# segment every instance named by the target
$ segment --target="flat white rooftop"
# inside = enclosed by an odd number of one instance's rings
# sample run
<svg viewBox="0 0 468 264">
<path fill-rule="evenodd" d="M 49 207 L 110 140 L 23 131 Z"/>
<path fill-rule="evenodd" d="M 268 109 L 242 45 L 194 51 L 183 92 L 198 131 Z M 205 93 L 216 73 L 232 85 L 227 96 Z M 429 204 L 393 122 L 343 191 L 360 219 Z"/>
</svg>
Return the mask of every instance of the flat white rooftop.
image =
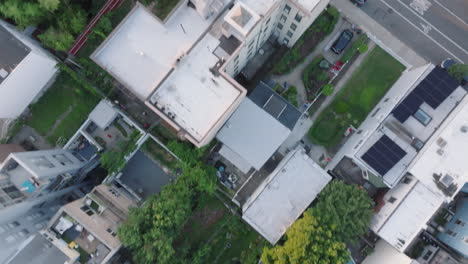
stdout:
<svg viewBox="0 0 468 264">
<path fill-rule="evenodd" d="M 180 6 L 164 25 L 163 23 L 142 5 L 138 3 L 134 8 L 114 31 L 92 55 L 92 59 L 139 97 L 141 100 L 145 100 L 171 70 L 178 58 L 185 54 L 211 25 L 216 15 L 210 16 L 207 20 L 200 16 L 194 9 L 184 5 Z"/>
<path fill-rule="evenodd" d="M 409 246 L 412 241 L 426 225 L 435 212 L 437 211 L 444 201 L 443 195 L 428 188 L 423 184 L 414 179 L 412 183 L 408 185 L 404 183 L 401 183 L 388 192 L 385 197 L 386 205 L 377 213 L 374 216 L 371 223 L 371 229 L 382 238 L 402 253 Z M 388 201 L 392 198 L 396 199 L 393 204 Z"/>
<path fill-rule="evenodd" d="M 412 262 L 412 259 L 406 255 L 397 251 L 397 250 L 383 240 L 377 242 L 373 252 L 367 257 L 365 259 L 361 264 L 410 264 L 412 263 L 417 264 L 417 262 Z"/>
<path fill-rule="evenodd" d="M 276 3 L 281 1 L 275 0 L 242 0 L 238 1 L 241 2 L 251 10 L 255 12 L 256 14 L 261 16 L 266 14 Z"/>
<path fill-rule="evenodd" d="M 311 203 L 332 178 L 306 154 L 303 148 L 299 147 L 291 152 L 285 157 L 274 171 L 255 192 L 243 208 L 243 219 L 247 222 L 272 244 L 276 244 L 281 237 L 286 231 Z"/>
<path fill-rule="evenodd" d="M 468 164 L 467 160 L 468 154 L 468 97 L 465 97 L 463 100 L 453 112 L 445 121 L 434 136 L 428 141 L 423 149 L 410 168 L 409 172 L 419 179 L 426 186 L 436 191 L 441 191 L 440 184 L 437 184 L 434 175 L 439 175 L 443 176 L 448 175 L 453 179 L 452 183 L 454 187 L 454 191 L 445 196 L 448 203 L 468 181 Z"/>
<path fill-rule="evenodd" d="M 292 1 L 297 3 L 301 6 L 308 11 L 312 11 L 322 0 L 292 0 Z"/>
<path fill-rule="evenodd" d="M 220 42 L 210 34 L 206 34 L 200 41 L 178 64 L 174 71 L 170 74 L 151 96 L 149 101 L 173 120 L 178 125 L 186 131 L 199 142 L 216 126 L 221 126 L 225 119 L 227 119 L 226 113 L 233 111 L 245 93 L 243 89 L 237 87 L 222 76 L 213 74 L 210 69 L 216 65 L 219 60 L 213 53 Z"/>
</svg>

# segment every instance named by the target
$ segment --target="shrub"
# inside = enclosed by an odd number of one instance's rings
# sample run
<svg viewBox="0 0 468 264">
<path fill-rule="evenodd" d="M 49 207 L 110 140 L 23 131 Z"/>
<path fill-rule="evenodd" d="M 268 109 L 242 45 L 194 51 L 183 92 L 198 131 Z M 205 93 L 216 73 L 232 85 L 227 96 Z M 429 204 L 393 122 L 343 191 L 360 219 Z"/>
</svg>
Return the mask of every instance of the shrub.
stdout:
<svg viewBox="0 0 468 264">
<path fill-rule="evenodd" d="M 349 111 L 349 104 L 344 101 L 337 101 L 333 106 L 333 108 L 334 112 L 339 113 L 344 113 Z"/>
<path fill-rule="evenodd" d="M 329 84 L 325 85 L 322 89 L 322 94 L 326 96 L 328 96 L 332 95 L 334 90 L 334 86 L 332 84 Z"/>
<path fill-rule="evenodd" d="M 363 43 L 363 44 L 360 45 L 357 50 L 358 50 L 358 52 L 362 54 L 363 53 L 364 53 L 368 50 L 368 46 L 367 45 Z"/>
</svg>

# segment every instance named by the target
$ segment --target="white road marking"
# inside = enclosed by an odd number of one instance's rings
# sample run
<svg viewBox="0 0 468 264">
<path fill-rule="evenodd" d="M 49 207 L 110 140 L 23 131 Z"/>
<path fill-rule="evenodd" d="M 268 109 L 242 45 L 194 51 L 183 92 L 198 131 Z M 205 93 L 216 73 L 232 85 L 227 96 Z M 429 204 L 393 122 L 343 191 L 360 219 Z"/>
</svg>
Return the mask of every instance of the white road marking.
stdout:
<svg viewBox="0 0 468 264">
<path fill-rule="evenodd" d="M 421 26 L 425 34 L 428 34 L 429 32 L 432 28 L 430 25 L 425 25 L 427 24 L 420 23 Z"/>
<path fill-rule="evenodd" d="M 455 59 L 462 63 L 464 63 L 464 61 L 459 58 L 446 48 L 437 41 L 427 34 L 407 18 L 400 13 L 394 8 L 386 2 L 383 0 L 379 0 L 383 3 L 390 8 L 396 13 L 399 15 L 406 21 L 411 25 L 430 39 L 440 47 L 448 53 Z"/>
<path fill-rule="evenodd" d="M 427 0 L 412 0 L 412 1 L 409 5 L 416 11 L 421 15 L 423 16 L 424 14 L 432 4 Z"/>
<path fill-rule="evenodd" d="M 397 0 L 397 1 L 414 14 L 422 20 L 428 25 L 433 26 L 431 27 L 444 37 L 457 47 L 466 54 L 468 55 L 468 52 L 458 44 L 444 34 L 433 25 L 430 23 L 428 21 L 418 14 L 412 9 L 400 0 Z"/>
<path fill-rule="evenodd" d="M 435 0 L 432 0 L 439 5 L 445 10 L 460 21 L 465 25 L 468 26 L 468 24 L 462 19 L 455 14 L 449 9 L 441 4 L 439 1 Z"/>
</svg>

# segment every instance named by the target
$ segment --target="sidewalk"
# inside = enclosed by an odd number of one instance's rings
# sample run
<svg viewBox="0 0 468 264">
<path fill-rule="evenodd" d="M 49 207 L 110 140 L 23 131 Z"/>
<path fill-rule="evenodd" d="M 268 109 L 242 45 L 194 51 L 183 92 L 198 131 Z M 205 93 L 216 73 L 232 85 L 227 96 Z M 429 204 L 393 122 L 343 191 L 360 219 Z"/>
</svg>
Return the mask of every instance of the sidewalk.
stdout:
<svg viewBox="0 0 468 264">
<path fill-rule="evenodd" d="M 408 68 L 420 66 L 427 64 L 427 61 L 425 60 L 414 51 L 383 27 L 375 21 L 364 12 L 354 5 L 348 0 L 331 0 L 331 4 L 336 7 L 344 18 L 361 27 L 373 41 L 393 56 Z"/>
<path fill-rule="evenodd" d="M 318 55 L 323 53 L 326 49 L 327 44 L 336 36 L 336 32 L 340 30 L 341 26 L 344 22 L 341 16 L 335 27 L 334 31 L 327 36 L 314 50 L 314 51 L 307 56 L 302 63 L 295 67 L 291 73 L 284 75 L 279 75 L 272 76 L 272 80 L 273 80 L 282 86 L 286 81 L 289 86 L 296 86 L 298 93 L 298 101 L 299 109 L 307 100 L 306 90 L 302 80 L 302 74 L 304 70 L 312 61 Z"/>
</svg>

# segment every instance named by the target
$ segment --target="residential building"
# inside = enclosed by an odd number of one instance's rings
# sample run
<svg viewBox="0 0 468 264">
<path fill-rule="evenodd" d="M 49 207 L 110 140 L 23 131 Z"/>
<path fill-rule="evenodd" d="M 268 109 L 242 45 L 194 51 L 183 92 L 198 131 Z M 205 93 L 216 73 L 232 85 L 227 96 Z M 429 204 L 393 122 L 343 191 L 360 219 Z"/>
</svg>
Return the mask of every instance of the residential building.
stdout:
<svg viewBox="0 0 468 264">
<path fill-rule="evenodd" d="M 377 200 L 376 212 L 371 223 L 371 229 L 384 240 L 401 252 L 405 252 L 421 231 L 427 228 L 427 223 L 442 205 L 450 203 L 468 179 L 466 163 L 464 159 L 468 142 L 467 138 L 468 102 L 467 92 L 441 68 L 429 65 L 407 71 L 377 106 L 373 113 L 366 119 L 359 129 L 348 141 L 340 152 L 354 163 L 356 167 L 360 168 L 365 178 L 378 187 L 389 188 Z M 330 166 L 335 165 L 340 161 L 336 160 Z M 398 93 L 404 96 L 399 98 Z"/>
<path fill-rule="evenodd" d="M 463 198 L 460 202 L 459 200 L 460 207 L 456 209 L 456 211 L 449 222 L 444 226 L 444 232 L 439 233 L 438 239 L 464 257 L 468 259 L 468 202 L 468 198 Z"/>
<path fill-rule="evenodd" d="M 383 240 L 379 240 L 375 246 L 374 250 L 361 264 L 397 264 L 395 263 L 402 264 L 420 264 L 415 260 L 413 260 L 406 255 L 398 251 L 393 247 L 389 244 Z"/>
<path fill-rule="evenodd" d="M 96 63 L 106 70 L 141 100 L 175 130 L 181 138 L 185 138 L 198 147 L 208 144 L 229 117 L 241 103 L 246 94 L 246 89 L 233 79 L 268 38 L 275 32 L 279 38 L 286 34 L 290 40 L 287 45 L 292 45 L 325 7 L 329 0 L 312 1 L 288 1 L 272 0 L 252 1 L 248 0 L 235 2 L 233 6 L 226 0 L 199 0 L 181 4 L 163 23 L 138 3 L 122 22 L 91 56 Z M 276 30 L 276 21 L 281 19 L 281 11 L 295 30 L 287 31 Z"/>
<path fill-rule="evenodd" d="M 216 137 L 223 145 L 219 151 L 220 155 L 235 165 L 242 172 L 246 174 L 253 168 L 259 171 L 291 133 L 301 114 L 298 110 L 264 83 L 262 81 L 241 104 L 220 130 Z"/>
<path fill-rule="evenodd" d="M 5 264 L 22 264 L 26 263 L 35 264 L 42 264 L 46 263 L 51 264 L 74 264 L 79 258 L 79 253 L 72 249 L 70 249 L 66 243 L 56 238 L 50 233 L 46 231 L 41 231 L 31 237 L 22 243 L 17 252 L 6 261 Z"/>
<path fill-rule="evenodd" d="M 20 203 L 27 200 L 34 200 L 37 198 L 62 189 L 69 186 L 73 181 L 73 175 L 79 171 L 86 163 L 85 159 L 75 153 L 61 149 L 55 149 L 53 150 L 45 150 L 9 153 L 9 155 L 0 166 L 1 199 L 0 208 L 3 208 Z"/>
<path fill-rule="evenodd" d="M 235 77 L 246 65 L 249 61 L 262 47 L 265 42 L 271 38 L 281 44 L 292 47 L 312 23 L 325 8 L 329 2 L 328 0 L 258 0 L 240 0 L 235 3 L 233 8 L 224 16 L 223 31 L 224 36 L 228 39 L 234 38 L 241 42 L 238 49 L 233 53 L 230 59 L 226 61 L 226 65 L 225 69 L 228 74 Z"/>
<path fill-rule="evenodd" d="M 69 248 L 75 249 L 81 254 L 81 258 L 85 258 L 89 259 L 94 263 L 105 263 L 121 248 L 121 243 L 117 236 L 117 230 L 120 225 L 127 217 L 130 208 L 136 206 L 136 202 L 131 197 L 126 190 L 114 184 L 102 184 L 97 186 L 88 194 L 84 197 L 68 204 L 62 207 L 56 214 L 50 222 L 48 228 L 53 236 L 69 246 Z"/>
<path fill-rule="evenodd" d="M 306 151 L 300 146 L 288 154 L 268 177 L 256 190 L 246 203 L 242 207 L 242 218 L 248 223 L 267 240 L 272 244 L 276 244 L 285 232 L 312 202 L 332 178 L 304 152 Z"/>
<path fill-rule="evenodd" d="M 14 119 L 24 112 L 30 103 L 34 103 L 52 83 L 57 72 L 56 61 L 50 54 L 40 47 L 37 42 L 19 32 L 10 25 L 5 22 L 0 20 L 0 44 L 2 51 L 0 58 L 0 120 Z"/>
</svg>

